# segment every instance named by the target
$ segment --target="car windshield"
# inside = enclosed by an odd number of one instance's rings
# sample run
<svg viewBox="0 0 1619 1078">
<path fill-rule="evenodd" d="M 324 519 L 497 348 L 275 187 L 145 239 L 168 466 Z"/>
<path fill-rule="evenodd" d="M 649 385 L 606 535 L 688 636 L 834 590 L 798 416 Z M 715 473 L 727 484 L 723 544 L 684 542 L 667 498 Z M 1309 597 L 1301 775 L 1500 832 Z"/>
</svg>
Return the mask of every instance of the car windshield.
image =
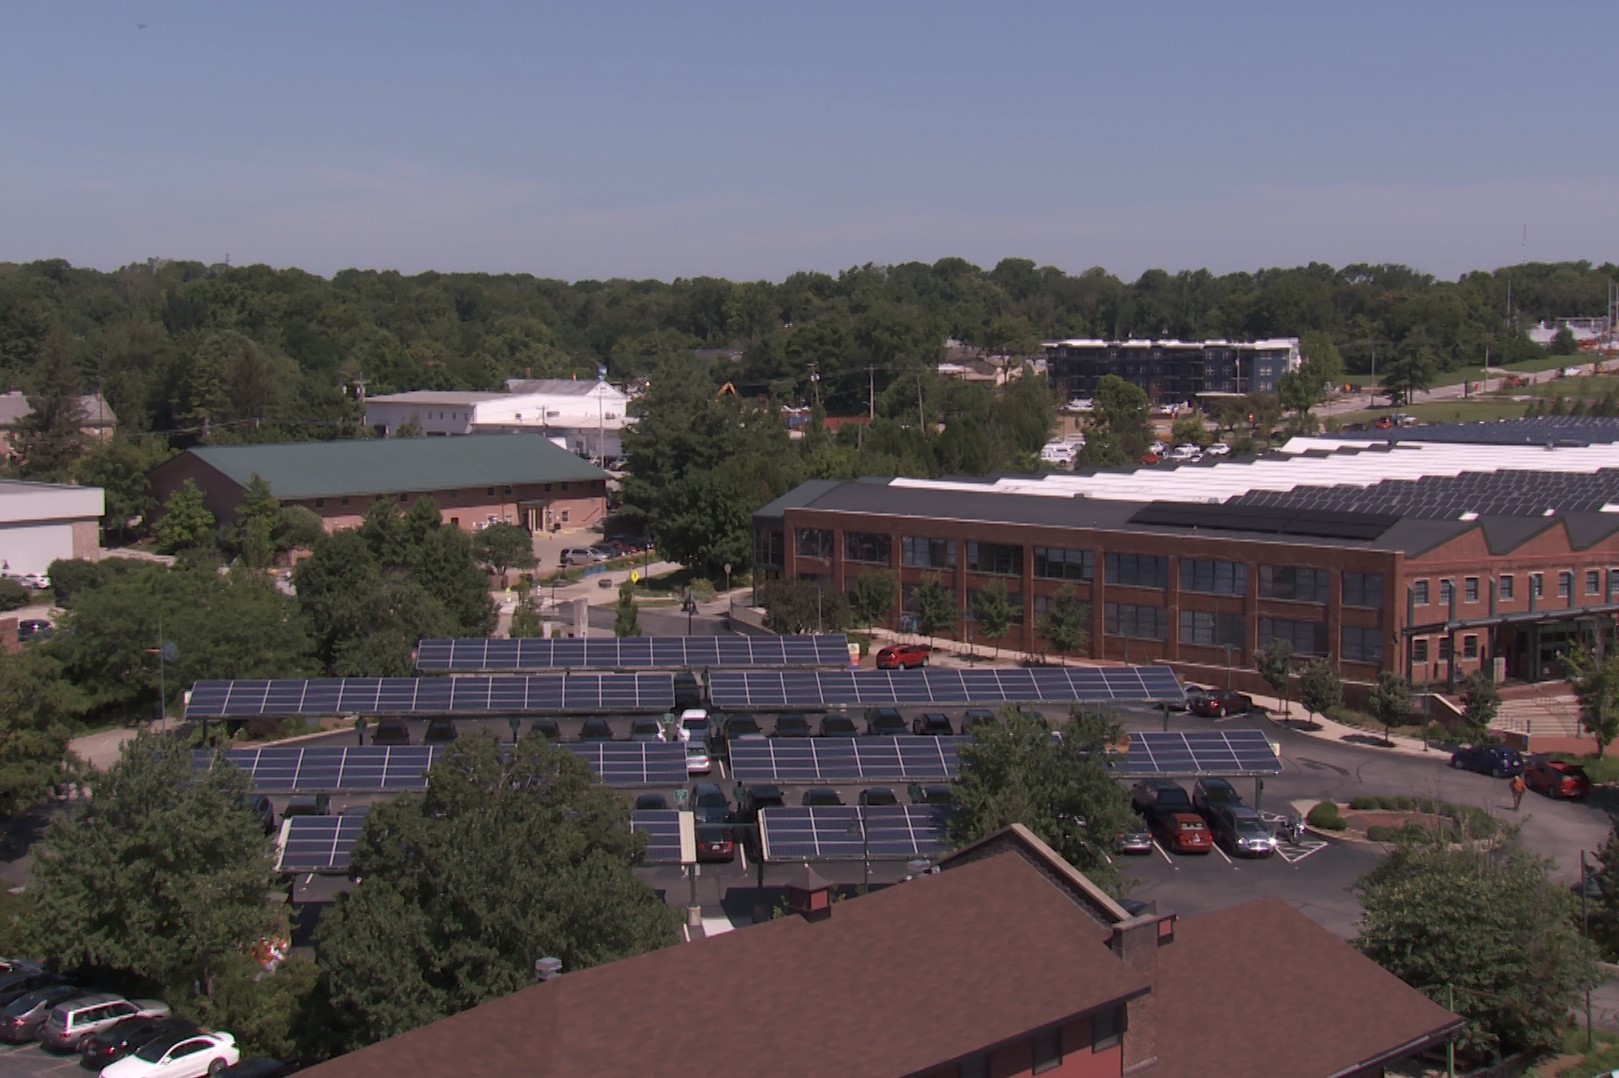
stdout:
<svg viewBox="0 0 1619 1078">
<path fill-rule="evenodd" d="M 133 1053 L 135 1057 L 149 1063 L 157 1063 L 177 1043 L 177 1039 L 170 1037 L 160 1037 L 142 1046 Z"/>
<path fill-rule="evenodd" d="M 830 717 L 822 721 L 822 731 L 835 732 L 852 732 L 856 729 L 853 720 L 846 717 Z"/>
<path fill-rule="evenodd" d="M 1182 805 L 1189 804 L 1189 798 L 1184 790 L 1178 787 L 1158 788 L 1156 794 L 1157 802 L 1161 805 Z"/>
<path fill-rule="evenodd" d="M 29 993 L 17 999 L 5 1007 L 3 1013 L 10 1017 L 18 1017 L 26 1015 L 37 1008 L 44 1002 L 40 996 L 34 993 Z"/>
<path fill-rule="evenodd" d="M 897 805 L 897 798 L 891 790 L 883 789 L 868 790 L 866 800 L 868 806 Z"/>
<path fill-rule="evenodd" d="M 1246 835 L 1260 835 L 1269 834 L 1268 828 L 1258 819 L 1244 817 L 1234 820 L 1234 830 Z"/>
</svg>

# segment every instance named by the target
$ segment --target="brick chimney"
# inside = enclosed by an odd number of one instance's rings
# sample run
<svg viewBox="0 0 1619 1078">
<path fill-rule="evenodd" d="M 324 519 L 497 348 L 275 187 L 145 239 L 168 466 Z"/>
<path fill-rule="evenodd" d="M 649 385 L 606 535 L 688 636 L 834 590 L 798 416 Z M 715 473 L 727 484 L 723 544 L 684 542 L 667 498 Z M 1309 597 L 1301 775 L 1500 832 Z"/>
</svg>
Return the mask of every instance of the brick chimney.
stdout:
<svg viewBox="0 0 1619 1078">
<path fill-rule="evenodd" d="M 1145 914 L 1113 924 L 1109 947 L 1120 960 L 1146 977 L 1152 987 L 1147 995 L 1130 1001 L 1126 1006 L 1126 1018 L 1123 1042 L 1123 1073 L 1128 1074 L 1157 1062 L 1157 1037 L 1156 954 L 1159 947 L 1173 943 L 1176 915 Z"/>
<path fill-rule="evenodd" d="M 831 913 L 830 884 L 805 863 L 787 884 L 785 888 L 788 910 L 811 922 L 827 919 Z"/>
</svg>

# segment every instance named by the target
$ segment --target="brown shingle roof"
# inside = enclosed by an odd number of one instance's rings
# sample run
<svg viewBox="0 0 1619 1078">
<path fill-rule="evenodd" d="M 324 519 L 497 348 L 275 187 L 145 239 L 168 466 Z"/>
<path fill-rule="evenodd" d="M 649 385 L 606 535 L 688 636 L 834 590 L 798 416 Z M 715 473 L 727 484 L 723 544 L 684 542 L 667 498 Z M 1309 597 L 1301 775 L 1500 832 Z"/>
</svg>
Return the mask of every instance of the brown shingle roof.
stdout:
<svg viewBox="0 0 1619 1078">
<path fill-rule="evenodd" d="M 1217 1075 L 1242 1075 L 1251 1078 L 1319 1078 L 1353 1072 L 1382 1058 L 1401 1058 L 1462 1024 L 1459 1019 L 1372 962 L 1282 900 L 1267 898 L 1179 920 L 1174 942 L 1158 950 L 1154 994 L 1157 1007 L 1159 1064 L 1149 1072 L 1156 1078 L 1206 1078 Z"/>
<path fill-rule="evenodd" d="M 893 1076 L 923 1070 L 1147 990 L 1146 978 L 1111 955 L 1107 930 L 1023 857 L 1008 852 L 835 905 L 829 918 L 815 923 L 791 917 L 563 976 L 320 1066 L 309 1073 L 320 1078 L 368 1078 L 409 1074 L 456 1076 L 643 1074 L 709 1076 L 731 1056 L 746 1073 Z"/>
</svg>

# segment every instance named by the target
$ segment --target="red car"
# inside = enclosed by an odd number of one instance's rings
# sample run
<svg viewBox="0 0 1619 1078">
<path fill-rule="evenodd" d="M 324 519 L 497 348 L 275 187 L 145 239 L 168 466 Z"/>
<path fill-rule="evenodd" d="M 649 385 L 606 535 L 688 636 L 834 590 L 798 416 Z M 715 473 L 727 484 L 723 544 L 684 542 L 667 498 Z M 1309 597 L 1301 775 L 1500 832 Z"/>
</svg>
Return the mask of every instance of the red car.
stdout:
<svg viewBox="0 0 1619 1078">
<path fill-rule="evenodd" d="M 696 853 L 698 862 L 729 862 L 735 860 L 735 844 L 729 828 L 722 824 L 700 824 L 696 831 Z"/>
<path fill-rule="evenodd" d="M 1524 770 L 1523 775 L 1526 786 L 1551 798 L 1584 799 L 1590 791 L 1590 780 L 1580 765 L 1557 760 L 1542 760 L 1532 764 Z"/>
<path fill-rule="evenodd" d="M 1165 848 L 1177 853 L 1196 854 L 1208 854 L 1213 847 L 1213 838 L 1204 820 L 1193 812 L 1155 812 L 1148 817 L 1151 828 Z"/>
<path fill-rule="evenodd" d="M 927 666 L 930 648 L 926 645 L 914 644 L 897 644 L 884 647 L 877 652 L 875 666 L 879 669 L 908 669 Z"/>
<path fill-rule="evenodd" d="M 1252 699 L 1245 694 L 1227 690 L 1206 692 L 1192 700 L 1189 709 L 1198 716 L 1213 718 L 1223 718 L 1231 715 L 1246 714 L 1252 710 Z"/>
</svg>

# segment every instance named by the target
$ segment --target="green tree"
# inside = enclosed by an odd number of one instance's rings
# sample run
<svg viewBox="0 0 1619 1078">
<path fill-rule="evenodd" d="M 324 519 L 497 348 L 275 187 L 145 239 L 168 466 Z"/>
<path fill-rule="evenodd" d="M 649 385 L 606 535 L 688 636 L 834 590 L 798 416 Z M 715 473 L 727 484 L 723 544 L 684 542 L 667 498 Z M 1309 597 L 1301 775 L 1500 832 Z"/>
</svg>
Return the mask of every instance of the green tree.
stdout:
<svg viewBox="0 0 1619 1078">
<path fill-rule="evenodd" d="M 71 338 L 61 326 L 53 326 L 45 336 L 27 395 L 29 411 L 16 421 L 12 444 L 12 451 L 23 477 L 36 480 L 59 481 L 68 478 L 75 462 L 83 451 L 86 418 L 80 395 L 79 376 L 73 359 Z"/>
<path fill-rule="evenodd" d="M 711 577 L 721 574 L 726 563 L 735 569 L 752 564 L 752 512 L 763 503 L 739 478 L 719 470 L 693 474 L 673 481 L 660 492 L 651 524 L 653 538 L 660 555 Z"/>
<path fill-rule="evenodd" d="M 1213 439 L 1200 415 L 1192 415 L 1179 418 L 1174 421 L 1170 438 L 1172 443 L 1177 445 L 1186 444 L 1197 446 L 1207 446 Z"/>
<path fill-rule="evenodd" d="M 554 955 L 572 972 L 676 942 L 675 921 L 670 909 L 632 872 L 644 844 L 629 831 L 628 804 L 619 793 L 601 785 L 574 755 L 532 734 L 504 753 L 490 736 L 462 737 L 429 772 L 426 793 L 407 794 L 373 809 L 352 858 L 357 885 L 324 915 L 317 933 L 317 954 L 328 983 L 333 1021 L 350 1049 L 418 1027 L 533 984 L 535 959 Z"/>
<path fill-rule="evenodd" d="M 305 506 L 293 505 L 283 507 L 275 532 L 275 542 L 278 550 L 311 549 L 326 533 L 324 525 L 319 515 Z"/>
<path fill-rule="evenodd" d="M 173 1002 L 193 996 L 195 984 L 204 998 L 212 994 L 215 977 L 257 939 L 276 928 L 277 911 L 266 900 L 274 878 L 271 843 L 247 806 L 249 785 L 243 773 L 223 762 L 203 771 L 194 770 L 190 745 L 173 736 L 143 734 L 124 744 L 117 762 L 95 782 L 95 797 L 53 820 L 33 860 L 28 930 L 35 952 L 55 968 L 134 976 L 158 983 Z"/>
<path fill-rule="evenodd" d="M 1330 335 L 1318 331 L 1305 334 L 1301 342 L 1302 361 L 1299 370 L 1284 373 L 1278 381 L 1278 396 L 1282 405 L 1302 416 L 1306 415 L 1317 405 L 1322 402 L 1343 379 L 1343 361 Z"/>
<path fill-rule="evenodd" d="M 1072 585 L 1062 585 L 1052 598 L 1046 612 L 1038 617 L 1036 623 L 1037 631 L 1058 654 L 1071 654 L 1085 651 L 1089 642 L 1091 607 L 1078 599 Z"/>
<path fill-rule="evenodd" d="M 999 641 L 1006 636 L 1020 611 L 1018 604 L 1011 597 L 1005 584 L 1000 581 L 993 581 L 975 593 L 972 603 L 972 613 L 974 621 L 981 628 L 982 638 L 987 641 Z"/>
<path fill-rule="evenodd" d="M 917 585 L 912 593 L 918 630 L 922 635 L 936 637 L 952 633 L 957 626 L 958 614 L 951 591 L 942 580 L 936 577 L 929 577 Z"/>
<path fill-rule="evenodd" d="M 1609 833 L 1602 846 L 1595 854 L 1596 863 L 1587 867 L 1588 878 L 1581 881 L 1582 887 L 1587 889 L 1586 901 L 1590 920 L 1590 938 L 1596 943 L 1600 957 L 1610 961 L 1619 956 L 1619 824 L 1611 824 Z M 1596 887 L 1589 887 L 1595 881 Z"/>
<path fill-rule="evenodd" d="M 428 532 L 418 546 L 410 578 L 441 603 L 454 619 L 458 636 L 486 636 L 493 630 L 497 614 L 490 592 L 488 578 L 473 558 L 471 539 L 458 528 L 440 528 Z"/>
<path fill-rule="evenodd" d="M 1579 704 L 1581 727 L 1595 739 L 1597 756 L 1602 757 L 1609 742 L 1619 736 L 1619 649 L 1606 655 L 1596 652 L 1582 644 L 1577 644 L 1564 655 L 1569 683 Z"/>
<path fill-rule="evenodd" d="M 214 515 L 206 508 L 203 491 L 190 478 L 181 487 L 172 492 L 164 504 L 163 513 L 156 524 L 155 535 L 160 547 L 166 552 L 174 552 L 211 547 L 214 541 L 216 522 Z"/>
<path fill-rule="evenodd" d="M 1117 724 L 1103 716 L 1078 712 L 1055 740 L 1049 723 L 1039 715 L 1007 708 L 1000 723 L 975 726 L 973 742 L 962 746 L 956 810 L 950 821 L 950 835 L 958 847 L 1015 823 L 1023 823 L 1093 880 L 1107 887 L 1120 882 L 1108 852 L 1116 835 L 1131 825 L 1133 816 L 1124 787 L 1117 782 L 1106 761 L 1106 747 L 1117 737 Z"/>
<path fill-rule="evenodd" d="M 533 548 L 533 537 L 525 527 L 497 522 L 477 532 L 473 539 L 473 552 L 477 560 L 499 576 L 504 586 L 508 569 L 532 569 L 537 563 Z"/>
<path fill-rule="evenodd" d="M 1394 405 L 1409 404 L 1418 390 L 1427 390 L 1439 368 L 1438 360 L 1426 334 L 1419 329 L 1406 338 L 1384 368 L 1380 383 Z"/>
<path fill-rule="evenodd" d="M 150 471 L 175 453 L 162 438 L 152 436 L 132 437 L 121 434 L 110 439 L 93 442 L 73 467 L 74 480 L 83 485 L 100 487 L 104 490 L 105 508 L 102 525 L 108 541 L 127 541 L 150 529 L 158 504 L 149 479 Z"/>
<path fill-rule="evenodd" d="M 276 533 L 282 519 L 282 506 L 266 481 L 255 472 L 250 478 L 235 512 L 232 541 L 245 566 L 256 569 L 266 569 L 273 565 L 276 548 Z"/>
<path fill-rule="evenodd" d="M 1273 637 L 1254 656 L 1255 668 L 1272 691 L 1281 695 L 1284 702 L 1284 715 L 1288 710 L 1288 695 L 1292 665 L 1293 649 L 1291 642 L 1285 638 Z"/>
<path fill-rule="evenodd" d="M 403 517 L 396 501 L 379 496 L 369 504 L 357 532 L 370 550 L 376 565 L 384 569 L 390 569 L 409 566 L 413 560 L 414 550 L 405 529 Z"/>
<path fill-rule="evenodd" d="M 94 562 L 82 559 L 57 559 L 48 565 L 47 574 L 51 582 L 55 605 L 62 608 L 72 607 L 75 596 L 98 586 L 107 576 L 106 568 L 109 562 Z"/>
<path fill-rule="evenodd" d="M 16 654 L 0 655 L 0 816 L 10 818 L 37 803 L 48 787 L 64 779 L 70 733 L 85 703 L 77 689 L 64 677 L 60 663 L 35 647 Z"/>
<path fill-rule="evenodd" d="M 1374 718 L 1385 728 L 1385 741 L 1396 726 L 1407 724 L 1411 718 L 1410 686 L 1404 677 L 1391 671 L 1382 671 L 1368 698 L 1368 707 Z"/>
<path fill-rule="evenodd" d="M 1580 351 L 1577 340 L 1569 327 L 1565 324 L 1560 325 L 1550 345 L 1550 351 L 1552 355 L 1561 356 L 1580 356 Z"/>
<path fill-rule="evenodd" d="M 1364 909 L 1355 946 L 1381 966 L 1443 1005 L 1450 1005 L 1468 1021 L 1458 1045 L 1474 1060 L 1557 1045 L 1580 992 L 1599 981 L 1589 948 L 1580 938 L 1571 893 L 1548 880 L 1548 864 L 1511 843 L 1487 848 L 1428 842 L 1402 844 L 1355 885 Z"/>
<path fill-rule="evenodd" d="M 634 594 L 634 586 L 626 581 L 619 589 L 615 610 L 614 632 L 616 637 L 632 637 L 642 635 L 638 617 L 638 611 Z"/>
<path fill-rule="evenodd" d="M 851 615 L 847 600 L 842 594 L 826 591 L 811 579 L 769 581 L 759 590 L 762 603 L 766 611 L 765 625 L 773 632 L 784 634 L 839 631 L 849 626 Z"/>
<path fill-rule="evenodd" d="M 1087 430 L 1087 440 L 1078 457 L 1080 463 L 1096 466 L 1118 465 L 1137 460 L 1145 451 L 1151 440 L 1148 424 L 1149 403 L 1144 391 L 1116 375 L 1108 374 L 1098 380 Z"/>
<path fill-rule="evenodd" d="M 29 604 L 32 600 L 32 594 L 28 588 L 15 580 L 0 577 L 0 612 L 6 612 L 19 609 Z"/>
<path fill-rule="evenodd" d="M 544 622 L 538 611 L 529 602 L 519 603 L 513 612 L 508 629 L 508 637 L 513 639 L 542 637 L 544 633 Z"/>
<path fill-rule="evenodd" d="M 1306 666 L 1299 676 L 1300 698 L 1308 712 L 1326 715 L 1342 703 L 1342 688 L 1341 679 L 1326 658 L 1318 658 Z"/>
<path fill-rule="evenodd" d="M 1462 687 L 1462 721 L 1475 741 L 1484 739 L 1501 706 L 1500 694 L 1492 678 L 1483 670 L 1479 670 L 1466 677 Z"/>
<path fill-rule="evenodd" d="M 330 533 L 315 544 L 309 557 L 300 561 L 293 571 L 292 580 L 299 605 L 309 624 L 318 656 L 329 669 L 338 653 L 350 642 L 367 635 L 375 628 L 382 590 L 382 576 L 372 545 L 366 541 L 363 528 Z"/>
<path fill-rule="evenodd" d="M 882 626 L 888 624 L 899 589 L 898 577 L 891 569 L 862 572 L 855 580 L 849 599 L 850 608 L 856 623 L 862 626 Z"/>
</svg>

